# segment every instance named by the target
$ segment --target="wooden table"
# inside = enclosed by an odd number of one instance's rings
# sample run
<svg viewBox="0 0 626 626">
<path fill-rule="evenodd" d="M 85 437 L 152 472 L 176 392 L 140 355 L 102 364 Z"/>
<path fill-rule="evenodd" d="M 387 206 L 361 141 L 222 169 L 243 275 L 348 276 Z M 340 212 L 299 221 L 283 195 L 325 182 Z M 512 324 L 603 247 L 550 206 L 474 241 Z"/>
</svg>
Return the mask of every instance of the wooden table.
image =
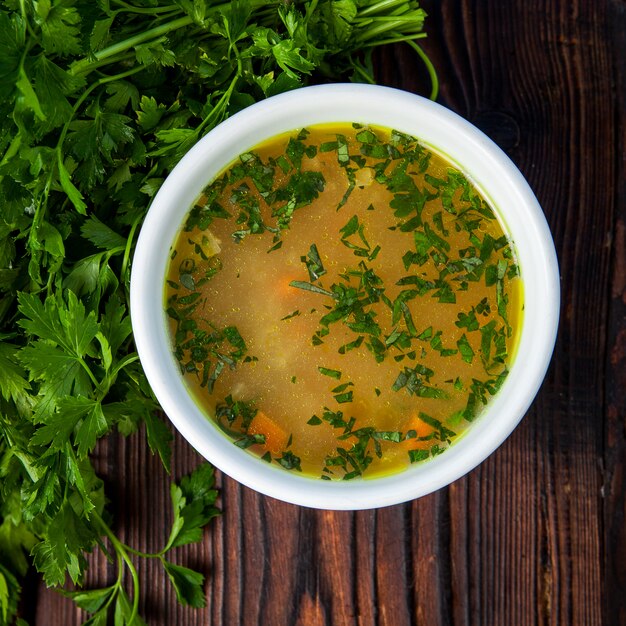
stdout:
<svg viewBox="0 0 626 626">
<path fill-rule="evenodd" d="M 143 581 L 141 611 L 150 624 L 291 626 L 344 625 L 437 625 L 626 624 L 626 2 L 622 0 L 433 0 L 425 4 L 429 11 L 427 48 L 438 69 L 442 85 L 439 101 L 481 127 L 506 151 L 528 179 L 546 213 L 559 253 L 562 281 L 562 315 L 554 359 L 542 389 L 525 419 L 503 446 L 475 470 L 445 489 L 404 505 L 353 513 L 309 510 L 263 497 L 220 474 L 222 516 L 211 524 L 201 545 L 177 550 L 176 562 L 197 568 L 207 575 L 208 607 L 201 610 L 180 608 L 161 568 L 137 560 Z M 160 548 L 170 524 L 169 480 L 139 434 L 126 440 L 111 438 L 97 448 L 97 463 L 106 484 L 117 531 L 126 542 L 144 551 Z M 31 624 L 71 626 L 86 618 L 66 598 L 45 589 L 33 575 L 26 588 L 25 615 Z M 425 93 L 425 79 L 410 49 L 388 49 L 378 56 L 381 83 Z M 173 477 L 192 471 L 200 459 L 179 436 L 174 442 Z M 114 578 L 113 566 L 96 557 L 86 584 L 102 585 Z"/>
</svg>

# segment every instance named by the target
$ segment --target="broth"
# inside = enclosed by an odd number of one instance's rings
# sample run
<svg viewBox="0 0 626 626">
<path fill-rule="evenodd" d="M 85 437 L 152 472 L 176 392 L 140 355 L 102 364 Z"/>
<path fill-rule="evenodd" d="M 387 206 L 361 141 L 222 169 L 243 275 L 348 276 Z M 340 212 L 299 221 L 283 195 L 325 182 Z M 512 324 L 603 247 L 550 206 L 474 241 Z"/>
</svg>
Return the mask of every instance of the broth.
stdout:
<svg viewBox="0 0 626 626">
<path fill-rule="evenodd" d="M 371 477 L 397 471 L 442 453 L 472 422 L 505 379 L 521 326 L 522 288 L 513 248 L 490 206 L 463 174 L 410 136 L 376 127 L 341 124 L 312 127 L 274 138 L 242 156 L 206 188 L 191 211 L 172 251 L 165 296 L 176 358 L 195 399 L 238 445 L 281 467 L 325 479 Z"/>
</svg>

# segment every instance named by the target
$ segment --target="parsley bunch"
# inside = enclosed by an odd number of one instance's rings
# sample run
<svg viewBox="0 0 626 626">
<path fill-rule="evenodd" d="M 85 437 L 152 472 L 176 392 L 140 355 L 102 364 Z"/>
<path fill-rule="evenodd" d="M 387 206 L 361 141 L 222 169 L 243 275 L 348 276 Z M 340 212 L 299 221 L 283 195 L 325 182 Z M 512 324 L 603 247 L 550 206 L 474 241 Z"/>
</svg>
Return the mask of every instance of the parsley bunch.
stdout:
<svg viewBox="0 0 626 626">
<path fill-rule="evenodd" d="M 135 238 L 151 200 L 168 172 L 197 140 L 227 116 L 260 99 L 316 81 L 340 78 L 373 82 L 372 49 L 382 44 L 407 41 L 427 65 L 436 95 L 437 85 L 432 66 L 415 40 L 423 37 L 424 13 L 415 0 L 239 0 L 232 2 L 201 0 L 1 0 L 0 13 L 0 624 L 12 623 L 17 611 L 21 579 L 32 562 L 49 586 L 62 586 L 68 578 L 80 586 L 86 565 L 85 553 L 98 546 L 118 562 L 119 576 L 110 587 L 67 594 L 92 615 L 89 624 L 105 624 L 111 611 L 117 624 L 138 624 L 139 581 L 131 556 L 160 559 L 182 603 L 203 606 L 202 575 L 165 559 L 171 548 L 201 539 L 201 529 L 216 513 L 212 469 L 207 463 L 172 488 L 173 528 L 164 548 L 156 554 L 142 554 L 121 543 L 111 529 L 102 480 L 96 474 L 89 457 L 99 438 L 115 431 L 127 435 L 144 425 L 150 447 L 169 469 L 170 431 L 160 418 L 134 349 L 128 309 L 129 272 Z M 124 578 L 130 577 L 132 596 L 127 595 Z"/>
</svg>

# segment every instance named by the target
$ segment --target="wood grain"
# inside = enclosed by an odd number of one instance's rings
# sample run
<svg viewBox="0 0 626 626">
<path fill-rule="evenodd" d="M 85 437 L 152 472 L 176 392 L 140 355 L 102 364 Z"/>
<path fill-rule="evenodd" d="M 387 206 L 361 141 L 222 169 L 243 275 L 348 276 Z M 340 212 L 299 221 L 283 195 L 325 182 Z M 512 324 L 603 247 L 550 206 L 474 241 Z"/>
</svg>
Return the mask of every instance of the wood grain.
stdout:
<svg viewBox="0 0 626 626">
<path fill-rule="evenodd" d="M 605 477 L 603 488 L 605 528 L 604 539 L 604 558 L 606 587 L 605 596 L 605 608 L 607 623 L 626 624 L 626 598 L 623 592 L 626 587 L 626 472 L 626 3 L 612 0 L 609 4 L 609 37 L 615 54 L 613 72 L 614 76 L 613 89 L 616 101 L 615 172 L 616 184 L 614 190 L 615 205 L 617 210 L 612 235 L 612 267 L 610 289 L 610 305 L 608 323 L 608 347 L 606 354 L 607 377 L 605 382 L 606 408 L 604 463 Z"/>
<path fill-rule="evenodd" d="M 289 505 L 257 494 L 224 476 L 218 477 L 223 515 L 211 525 L 202 544 L 176 550 L 176 562 L 200 569 L 207 577 L 208 606 L 200 611 L 180 607 L 158 563 L 136 561 L 145 585 L 139 606 L 150 624 L 291 626 L 518 625 L 593 625 L 626 623 L 626 259 L 626 5 L 622 0 L 564 1 L 434 0 L 427 2 L 429 39 L 424 44 L 441 75 L 440 102 L 477 124 L 505 150 L 529 180 L 545 212 L 557 245 L 562 279 L 562 315 L 554 358 L 543 387 L 525 419 L 501 448 L 475 470 L 446 489 L 403 505 L 363 512 L 317 511 Z M 116 530 L 124 541 L 141 551 L 160 548 L 170 523 L 169 479 L 149 452 L 142 433 L 125 439 L 111 438 L 97 448 L 97 465 L 106 483 Z M 69 626 L 86 617 L 68 601 L 30 577 L 24 616 L 33 624 Z M 380 82 L 427 94 L 426 78 L 410 49 L 389 48 L 377 56 Z M 173 478 L 189 472 L 201 459 L 178 435 L 174 439 Z M 114 576 L 113 567 L 95 554 L 87 585 L 105 585 Z"/>
</svg>

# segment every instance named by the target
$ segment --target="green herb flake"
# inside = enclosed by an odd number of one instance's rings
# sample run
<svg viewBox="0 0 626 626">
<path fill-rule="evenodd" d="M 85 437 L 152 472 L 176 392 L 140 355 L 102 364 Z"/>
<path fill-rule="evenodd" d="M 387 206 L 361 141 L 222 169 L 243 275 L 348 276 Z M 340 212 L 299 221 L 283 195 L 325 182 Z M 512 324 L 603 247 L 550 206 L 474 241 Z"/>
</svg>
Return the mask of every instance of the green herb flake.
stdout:
<svg viewBox="0 0 626 626">
<path fill-rule="evenodd" d="M 336 151 L 338 148 L 338 142 L 336 141 L 333 141 L 329 142 L 323 142 L 320 146 L 320 152 L 325 153 L 325 152 Z"/>
<path fill-rule="evenodd" d="M 319 294 L 331 297 L 335 297 L 333 293 L 317 285 L 301 281 L 294 280 L 289 283 L 292 287 Z"/>
<path fill-rule="evenodd" d="M 395 443 L 400 443 L 403 439 L 402 433 L 398 431 L 377 431 L 372 433 L 372 437 L 377 440 L 387 441 Z"/>
<path fill-rule="evenodd" d="M 474 331 L 479 329 L 479 323 L 476 317 L 476 311 L 473 306 L 469 313 L 460 312 L 457 316 L 456 326 L 460 328 L 465 328 L 469 331 Z"/>
<path fill-rule="evenodd" d="M 338 352 L 341 354 L 345 354 L 351 350 L 356 349 L 360 347 L 364 340 L 364 336 L 359 334 L 359 337 L 355 340 L 339 347 Z"/>
<path fill-rule="evenodd" d="M 300 311 L 298 310 L 296 310 L 291 313 L 281 318 L 281 321 L 283 321 L 291 319 L 300 315 L 301 315 Z"/>
<path fill-rule="evenodd" d="M 352 402 L 353 400 L 353 392 L 351 389 L 350 391 L 338 394 L 334 396 L 335 401 L 340 404 Z"/>
<path fill-rule="evenodd" d="M 348 143 L 346 138 L 344 135 L 338 134 L 337 137 L 337 159 L 340 165 L 345 166 L 350 162 Z"/>
<path fill-rule="evenodd" d="M 254 445 L 261 444 L 259 445 L 265 444 L 265 435 L 261 434 L 256 434 L 252 435 L 247 435 L 234 441 L 235 446 L 246 449 Z"/>
<path fill-rule="evenodd" d="M 409 450 L 408 453 L 410 463 L 415 463 L 423 461 L 429 458 L 430 454 L 429 450 L 419 449 L 415 449 L 413 450 Z"/>
<path fill-rule="evenodd" d="M 328 368 L 320 366 L 318 366 L 318 371 L 322 374 L 329 377 L 339 380 L 340 379 L 342 374 L 341 371 Z"/>
<path fill-rule="evenodd" d="M 285 469 L 290 470 L 296 470 L 300 472 L 302 471 L 301 466 L 301 459 L 294 454 L 290 451 L 283 452 L 281 457 L 277 457 L 275 460 Z"/>
<path fill-rule="evenodd" d="M 306 256 L 301 257 L 301 261 L 306 265 L 311 283 L 316 281 L 323 275 L 327 273 L 323 265 L 316 245 L 312 244 Z"/>
<path fill-rule="evenodd" d="M 464 361 L 468 363 L 472 363 L 475 354 L 465 334 L 463 334 L 461 338 L 457 341 L 457 346 L 460 352 L 461 356 Z"/>
<path fill-rule="evenodd" d="M 356 233 L 359 228 L 359 221 L 357 216 L 353 215 L 349 220 L 340 230 L 342 234 L 342 239 L 346 239 L 355 233 Z"/>
<path fill-rule="evenodd" d="M 187 273 L 183 273 L 179 275 L 180 284 L 190 291 L 195 291 L 196 287 L 194 279 L 192 275 Z"/>
</svg>

